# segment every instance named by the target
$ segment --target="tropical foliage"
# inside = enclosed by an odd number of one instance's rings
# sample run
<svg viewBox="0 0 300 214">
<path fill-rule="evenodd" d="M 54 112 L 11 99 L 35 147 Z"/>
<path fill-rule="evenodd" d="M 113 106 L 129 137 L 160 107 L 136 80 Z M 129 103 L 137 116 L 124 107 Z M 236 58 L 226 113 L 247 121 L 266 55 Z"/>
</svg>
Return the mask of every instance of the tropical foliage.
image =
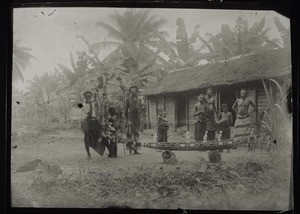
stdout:
<svg viewBox="0 0 300 214">
<path fill-rule="evenodd" d="M 163 58 L 159 56 L 162 41 L 161 38 L 167 36 L 167 32 L 160 30 L 162 26 L 166 23 L 166 19 L 160 19 L 155 16 L 150 16 L 150 10 L 144 10 L 138 11 L 134 10 L 128 10 L 122 15 L 117 12 L 109 16 L 113 24 L 111 25 L 104 22 L 99 22 L 95 25 L 106 30 L 111 41 L 100 42 L 92 44 L 93 51 L 99 51 L 100 48 L 113 45 L 117 47 L 115 51 L 116 62 L 120 64 L 119 71 L 120 77 L 130 84 L 134 84 L 140 87 L 143 87 L 156 81 L 161 76 L 165 66 L 168 64 Z"/>
<path fill-rule="evenodd" d="M 269 28 L 265 28 L 265 18 L 249 27 L 247 21 L 239 17 L 235 26 L 222 25 L 219 33 L 215 35 L 206 32 L 206 37 L 201 36 L 200 25 L 196 25 L 192 34 L 188 35 L 183 18 L 179 17 L 176 22 L 177 27 L 176 36 L 176 42 L 169 41 L 167 32 L 163 30 L 166 20 L 152 15 L 150 10 L 135 10 L 131 9 L 122 14 L 115 12 L 109 16 L 107 22 L 100 21 L 96 23 L 96 27 L 104 29 L 108 34 L 108 39 L 103 41 L 88 41 L 83 35 L 77 37 L 87 46 L 87 51 L 79 50 L 69 55 L 71 67 L 58 63 L 53 72 L 34 77 L 30 82 L 27 92 L 14 91 L 13 99 L 21 100 L 24 105 L 17 107 L 22 113 L 18 116 L 39 118 L 45 121 L 58 121 L 62 122 L 69 121 L 71 108 L 82 102 L 82 93 L 86 90 L 92 90 L 98 97 L 98 101 L 103 102 L 105 98 L 121 108 L 127 95 L 127 89 L 133 84 L 142 89 L 158 81 L 170 70 L 198 65 L 201 61 L 210 62 L 217 62 L 221 60 L 226 60 L 238 55 L 284 47 L 289 47 L 289 30 L 282 25 L 278 19 L 274 17 L 274 22 L 281 36 L 281 40 L 277 39 L 270 40 L 268 36 Z M 29 53 L 31 49 L 19 45 L 19 41 L 14 42 L 13 69 L 14 80 L 23 80 L 22 70 L 28 67 L 33 56 Z M 98 56 L 104 47 L 114 49 L 104 60 L 99 60 Z M 200 47 L 196 48 L 195 44 L 200 42 Z"/>
<path fill-rule="evenodd" d="M 15 83 L 19 80 L 24 81 L 24 78 L 22 72 L 25 69 L 30 65 L 30 60 L 34 58 L 29 52 L 31 51 L 31 48 L 20 46 L 20 40 L 18 40 L 13 43 L 13 66 L 12 77 L 13 83 Z"/>
</svg>

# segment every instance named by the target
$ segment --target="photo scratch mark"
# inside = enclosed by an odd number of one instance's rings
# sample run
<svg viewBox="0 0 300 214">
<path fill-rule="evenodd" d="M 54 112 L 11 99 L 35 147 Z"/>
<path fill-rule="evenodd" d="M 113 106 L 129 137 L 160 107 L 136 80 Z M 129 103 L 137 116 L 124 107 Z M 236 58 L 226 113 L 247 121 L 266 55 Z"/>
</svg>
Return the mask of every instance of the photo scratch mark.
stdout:
<svg viewBox="0 0 300 214">
<path fill-rule="evenodd" d="M 48 14 L 48 16 L 49 16 L 53 15 L 56 10 L 57 9 L 53 10 L 53 12 Z"/>
</svg>

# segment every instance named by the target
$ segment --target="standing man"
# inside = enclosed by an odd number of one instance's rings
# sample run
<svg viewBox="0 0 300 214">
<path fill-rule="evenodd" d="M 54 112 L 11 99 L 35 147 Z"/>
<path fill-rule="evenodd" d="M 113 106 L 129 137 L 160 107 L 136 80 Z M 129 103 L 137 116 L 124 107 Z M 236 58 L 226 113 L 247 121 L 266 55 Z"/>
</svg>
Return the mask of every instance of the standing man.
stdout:
<svg viewBox="0 0 300 214">
<path fill-rule="evenodd" d="M 91 155 L 89 151 L 89 147 L 96 148 L 97 146 L 98 138 L 100 137 L 101 127 L 97 117 L 97 110 L 95 102 L 93 101 L 92 100 L 93 93 L 91 91 L 87 91 L 83 94 L 85 101 L 82 105 L 82 122 L 81 126 L 84 133 L 84 142 L 87 154 L 88 159 L 91 159 Z"/>
<path fill-rule="evenodd" d="M 241 89 L 240 94 L 241 98 L 237 99 L 233 105 L 232 108 L 237 114 L 237 115 L 234 128 L 234 139 L 244 139 L 249 137 L 250 135 L 251 123 L 250 119 L 250 115 L 255 111 L 256 111 L 256 106 L 254 102 L 250 99 L 247 96 L 247 92 L 245 89 Z M 250 112 L 249 113 L 249 108 L 250 104 L 253 108 L 254 109 Z"/>
<path fill-rule="evenodd" d="M 125 117 L 127 121 L 127 147 L 129 150 L 131 155 L 133 149 L 135 155 L 136 154 L 141 154 L 137 152 L 137 150 L 140 145 L 139 138 L 140 118 L 140 106 L 141 102 L 137 95 L 138 91 L 138 87 L 136 86 L 131 86 L 129 89 L 129 96 L 126 100 L 125 105 Z"/>
<path fill-rule="evenodd" d="M 217 113 L 215 103 L 215 99 L 212 95 L 213 92 L 211 88 L 209 88 L 207 89 L 206 106 L 206 113 L 208 121 L 207 122 L 208 140 L 213 140 L 215 139 L 216 123 L 215 116 L 215 112 L 217 116 Z"/>
<path fill-rule="evenodd" d="M 194 115 L 198 117 L 198 121 L 195 124 L 195 140 L 198 141 L 203 141 L 203 138 L 207 129 L 207 122 L 206 107 L 204 94 L 201 93 L 198 97 L 198 102 L 195 106 L 195 110 Z"/>
</svg>

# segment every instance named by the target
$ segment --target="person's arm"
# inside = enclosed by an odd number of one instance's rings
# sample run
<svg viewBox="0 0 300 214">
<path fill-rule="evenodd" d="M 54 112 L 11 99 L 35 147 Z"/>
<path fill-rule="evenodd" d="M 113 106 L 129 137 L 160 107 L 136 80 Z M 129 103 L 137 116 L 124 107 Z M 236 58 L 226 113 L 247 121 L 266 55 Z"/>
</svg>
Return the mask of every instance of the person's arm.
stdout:
<svg viewBox="0 0 300 214">
<path fill-rule="evenodd" d="M 255 110 L 256 112 L 257 108 L 255 104 L 252 100 L 249 100 L 249 103 L 253 108 L 251 112 L 248 114 L 251 115 Z"/>
<path fill-rule="evenodd" d="M 236 113 L 237 111 L 237 104 L 238 100 L 236 100 L 232 107 L 232 108 Z"/>
<path fill-rule="evenodd" d="M 111 132 L 112 130 L 113 132 L 117 130 L 110 124 L 108 124 L 108 126 Z"/>
<path fill-rule="evenodd" d="M 83 103 L 82 110 L 82 114 L 84 115 L 85 119 L 86 117 L 91 115 L 90 109 L 90 105 L 88 104 Z"/>
<path fill-rule="evenodd" d="M 193 116 L 197 116 L 199 114 L 197 105 L 195 105 L 195 108 Z"/>
<path fill-rule="evenodd" d="M 222 118 L 222 113 L 223 112 L 219 113 L 217 118 L 219 122 Z"/>
<path fill-rule="evenodd" d="M 217 116 L 219 114 L 216 107 L 215 103 L 215 99 L 213 97 L 213 103 L 212 103 L 214 107 L 214 111 Z"/>
<path fill-rule="evenodd" d="M 229 117 L 230 123 L 229 123 L 231 127 L 231 124 L 233 121 L 232 113 L 230 111 Z"/>
<path fill-rule="evenodd" d="M 165 122 L 168 122 L 168 119 L 165 117 L 160 118 Z"/>
<path fill-rule="evenodd" d="M 125 102 L 125 106 L 124 115 L 127 120 L 128 118 L 128 113 L 129 105 L 129 101 L 127 98 Z"/>
</svg>

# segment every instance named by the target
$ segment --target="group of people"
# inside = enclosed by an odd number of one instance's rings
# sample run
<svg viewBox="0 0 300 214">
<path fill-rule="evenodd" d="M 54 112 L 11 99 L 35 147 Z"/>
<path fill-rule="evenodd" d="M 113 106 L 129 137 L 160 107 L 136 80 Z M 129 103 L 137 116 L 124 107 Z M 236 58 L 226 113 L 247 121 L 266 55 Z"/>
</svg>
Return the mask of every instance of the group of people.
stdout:
<svg viewBox="0 0 300 214">
<path fill-rule="evenodd" d="M 90 147 L 95 148 L 102 144 L 107 148 L 109 152 L 108 157 L 113 158 L 117 157 L 117 142 L 121 139 L 122 131 L 122 122 L 123 110 L 117 111 L 115 107 L 111 106 L 107 107 L 107 111 L 101 108 L 95 99 L 92 99 L 94 95 L 91 91 L 86 91 L 83 95 L 85 100 L 82 106 L 82 120 L 81 125 L 84 135 L 84 142 L 88 158 L 90 159 L 91 155 L 89 149 Z M 124 116 L 126 120 L 127 132 L 127 141 L 126 146 L 131 154 L 140 154 L 138 151 L 141 145 L 139 141 L 140 115 L 140 110 L 141 100 L 137 97 L 138 90 L 139 90 L 137 86 L 131 86 L 128 91 L 129 91 L 129 96 L 126 98 L 125 103 Z M 105 111 L 106 115 L 107 115 L 104 119 L 104 123 L 100 118 L 99 113 Z"/>
<path fill-rule="evenodd" d="M 206 97 L 203 93 L 199 95 L 197 104 L 195 105 L 195 109 L 194 116 L 197 116 L 197 121 L 195 125 L 195 141 L 203 141 L 205 135 L 207 135 L 207 141 L 215 140 L 216 132 L 222 133 L 222 139 L 231 139 L 230 130 L 233 119 L 232 113 L 229 110 L 228 104 L 224 103 L 221 106 L 221 112 L 219 113 L 217 112 L 215 103 L 215 99 L 212 95 L 213 92 L 211 88 L 208 87 Z M 250 135 L 250 131 L 252 126 L 251 122 L 250 117 L 255 110 L 256 112 L 256 105 L 251 99 L 247 97 L 247 92 L 244 88 L 240 92 L 241 97 L 234 102 L 232 108 L 236 113 L 236 119 L 234 127 L 234 139 L 239 139 L 243 138 L 246 139 Z M 252 106 L 253 108 L 251 112 L 249 112 L 249 107 Z"/>
<path fill-rule="evenodd" d="M 126 120 L 126 138 L 127 136 L 126 146 L 131 154 L 140 154 L 138 151 L 141 146 L 139 139 L 139 131 L 141 124 L 141 101 L 137 95 L 139 88 L 133 85 L 129 89 L 129 96 L 125 99 L 124 111 L 119 112 L 112 106 L 108 107 L 108 116 L 103 124 L 99 119 L 98 112 L 103 110 L 94 99 L 92 101 L 93 94 L 90 90 L 83 93 L 85 100 L 82 107 L 83 118 L 82 123 L 82 129 L 84 133 L 84 142 L 88 158 L 92 158 L 88 147 L 96 148 L 99 143 L 105 146 L 109 152 L 108 157 L 117 157 L 117 142 L 121 139 L 122 125 L 121 119 L 123 114 Z M 197 141 L 209 140 L 207 141 L 215 140 L 216 133 L 222 133 L 222 139 L 231 139 L 230 132 L 231 125 L 233 121 L 233 117 L 226 102 L 222 104 L 220 113 L 217 112 L 213 90 L 209 87 L 205 96 L 202 92 L 198 97 L 198 100 L 195 106 L 194 116 L 198 117 L 195 126 L 195 135 L 194 139 Z M 241 97 L 235 101 L 232 108 L 236 113 L 236 119 L 234 129 L 234 139 L 249 137 L 252 125 L 250 120 L 250 116 L 256 109 L 255 103 L 247 97 L 247 91 L 243 88 L 240 92 Z M 166 114 L 162 109 L 158 109 L 157 124 L 157 142 L 167 142 L 168 132 L 169 126 Z M 249 110 L 250 106 L 254 107 L 250 113 Z"/>
<path fill-rule="evenodd" d="M 206 95 L 202 93 L 198 96 L 198 100 L 195 106 L 195 110 L 193 115 L 197 117 L 197 121 L 195 124 L 195 130 L 194 139 L 197 141 L 208 141 L 215 140 L 217 135 L 220 136 L 223 140 L 227 139 L 231 139 L 231 125 L 233 122 L 233 116 L 229 109 L 228 104 L 224 103 L 221 106 L 221 111 L 222 112 L 218 113 L 216 107 L 212 89 L 208 87 Z M 256 105 L 251 99 L 247 97 L 247 92 L 244 88 L 240 92 L 241 97 L 234 102 L 232 108 L 236 113 L 236 119 L 234 127 L 234 139 L 237 140 L 243 139 L 248 140 L 250 134 L 253 129 L 253 125 L 251 122 L 250 117 L 255 110 L 256 112 Z M 168 127 L 168 120 L 166 116 L 166 112 L 163 111 L 163 109 L 158 109 L 157 124 L 157 142 L 167 142 L 169 125 Z M 249 108 L 251 106 L 254 108 L 249 113 Z"/>
</svg>

